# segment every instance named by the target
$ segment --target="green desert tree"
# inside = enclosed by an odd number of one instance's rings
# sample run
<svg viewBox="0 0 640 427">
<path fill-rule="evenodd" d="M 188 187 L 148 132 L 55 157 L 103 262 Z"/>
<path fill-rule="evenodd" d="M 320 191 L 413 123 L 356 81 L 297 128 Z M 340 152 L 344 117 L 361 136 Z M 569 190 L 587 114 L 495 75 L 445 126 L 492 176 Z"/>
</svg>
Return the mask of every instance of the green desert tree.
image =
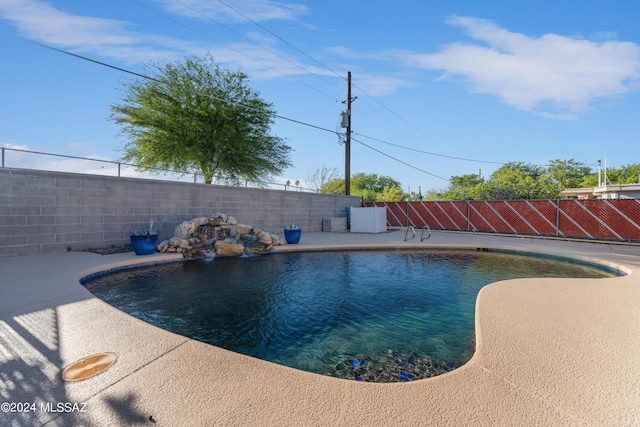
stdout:
<svg viewBox="0 0 640 427">
<path fill-rule="evenodd" d="M 564 160 L 556 159 L 550 161 L 546 167 L 520 162 L 509 162 L 493 172 L 487 180 L 478 179 L 477 175 L 473 174 L 451 177 L 448 189 L 442 192 L 428 192 L 425 199 L 461 200 L 554 199 L 560 197 L 560 192 L 567 188 L 581 188 L 597 186 L 598 180 L 597 170 L 594 174 L 591 167 L 574 159 Z M 640 180 L 640 164 L 634 163 L 616 168 L 607 168 L 607 181 L 614 184 L 621 184 L 634 183 Z M 604 172 L 600 178 L 604 181 Z"/>
<path fill-rule="evenodd" d="M 391 202 L 398 201 L 408 200 L 410 196 L 397 186 L 394 185 L 390 187 L 384 187 L 380 193 L 376 194 L 377 201 Z"/>
<path fill-rule="evenodd" d="M 547 167 L 538 166 L 521 162 L 510 162 L 493 172 L 488 180 L 479 179 L 477 175 L 471 174 L 451 177 L 449 187 L 441 196 L 446 200 L 479 200 L 502 199 L 532 199 L 557 198 L 563 189 L 579 187 L 591 171 L 590 167 L 573 159 L 563 160 L 556 159 L 550 161 Z"/>
<path fill-rule="evenodd" d="M 478 184 L 478 199 L 483 200 L 497 200 L 538 199 L 553 198 L 557 197 L 558 189 L 545 174 L 545 168 L 528 163 L 518 162 L 509 162 L 504 165 L 491 174 L 490 178 L 486 182 Z"/>
<path fill-rule="evenodd" d="M 401 190 L 401 183 L 388 176 L 381 176 L 377 174 L 371 174 L 359 173 L 351 176 L 351 186 L 350 191 L 352 196 L 358 196 L 369 202 L 376 201 L 401 201 L 410 196 Z M 344 179 L 337 178 L 325 183 L 320 192 L 331 194 L 344 194 Z M 391 196 L 394 200 L 384 199 Z"/>
<path fill-rule="evenodd" d="M 232 181 L 241 179 L 260 180 L 281 172 L 290 165 L 289 155 L 291 148 L 280 138 L 269 133 L 275 112 L 273 105 L 261 99 L 259 93 L 248 86 L 248 76 L 239 70 L 222 69 L 208 53 L 204 58 L 187 57 L 182 61 L 164 64 L 152 63 L 146 65 L 147 78 L 143 78 L 124 84 L 122 103 L 111 106 L 111 119 L 122 127 L 121 132 L 128 140 L 123 149 L 123 160 L 134 162 L 146 171 L 156 168 L 170 169 L 186 173 L 199 173 L 203 175 L 206 183 L 212 183 L 214 176 L 221 176 L 223 180 Z"/>
<path fill-rule="evenodd" d="M 552 185 L 556 186 L 558 190 L 558 194 L 553 197 L 559 196 L 559 192 L 567 188 L 577 188 L 581 186 L 585 178 L 589 176 L 591 172 L 591 168 L 585 164 L 574 159 L 564 160 L 556 159 L 550 161 L 546 169 L 546 174 Z"/>
<path fill-rule="evenodd" d="M 611 167 L 607 167 L 606 173 L 607 183 L 604 182 L 604 169 L 602 169 L 600 178 L 603 184 L 631 184 L 640 182 L 640 163 L 630 163 L 632 164 L 623 165 L 619 168 Z M 587 187 L 596 187 L 598 184 L 598 175 L 597 170 L 595 172 L 585 178 L 578 187 L 586 188 Z"/>
<path fill-rule="evenodd" d="M 351 177 L 351 192 L 364 192 L 369 191 L 375 193 L 381 193 L 385 187 L 401 187 L 401 183 L 388 176 L 382 176 L 374 173 L 374 174 L 357 173 Z"/>
<path fill-rule="evenodd" d="M 446 200 L 473 200 L 478 199 L 480 186 L 485 181 L 476 174 L 465 174 L 467 175 L 455 176 L 450 177 L 450 186 L 441 196 Z"/>
<path fill-rule="evenodd" d="M 624 165 L 616 169 L 617 175 L 617 184 L 627 184 L 640 183 L 640 163 L 631 163 L 633 164 Z"/>
<path fill-rule="evenodd" d="M 320 188 L 320 193 L 327 194 L 344 194 L 344 178 L 334 178 L 322 184 Z"/>
</svg>

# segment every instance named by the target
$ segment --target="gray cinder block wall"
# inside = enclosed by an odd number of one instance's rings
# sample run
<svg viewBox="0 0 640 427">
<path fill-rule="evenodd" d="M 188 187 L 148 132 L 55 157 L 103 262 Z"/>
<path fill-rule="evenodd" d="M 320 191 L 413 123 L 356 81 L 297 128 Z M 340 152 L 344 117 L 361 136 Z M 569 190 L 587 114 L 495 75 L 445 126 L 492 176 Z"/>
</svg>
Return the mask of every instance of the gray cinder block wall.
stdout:
<svg viewBox="0 0 640 427">
<path fill-rule="evenodd" d="M 148 228 L 149 219 L 153 219 L 162 239 L 172 237 L 175 226 L 183 221 L 220 212 L 233 216 L 241 223 L 263 228 L 269 232 L 282 235 L 280 224 L 288 224 L 291 220 L 309 232 L 322 231 L 322 219 L 330 217 L 346 217 L 348 206 L 360 206 L 360 198 L 350 196 L 328 195 L 294 191 L 273 190 L 188 183 L 8 168 L 0 168 L 0 256 L 7 256 L 100 248 L 129 243 L 129 230 Z"/>
</svg>

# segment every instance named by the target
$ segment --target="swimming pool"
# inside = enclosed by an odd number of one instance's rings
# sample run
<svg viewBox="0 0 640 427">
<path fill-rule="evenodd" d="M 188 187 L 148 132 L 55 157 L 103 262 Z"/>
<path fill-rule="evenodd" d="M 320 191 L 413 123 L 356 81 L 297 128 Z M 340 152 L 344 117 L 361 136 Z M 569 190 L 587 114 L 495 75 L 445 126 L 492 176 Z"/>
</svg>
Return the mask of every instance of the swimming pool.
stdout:
<svg viewBox="0 0 640 427">
<path fill-rule="evenodd" d="M 364 381 L 384 382 L 413 380 L 441 374 L 467 362 L 474 352 L 474 317 L 476 296 L 481 287 L 491 282 L 520 277 L 612 277 L 615 273 L 594 267 L 555 258 L 535 257 L 503 252 L 479 252 L 467 250 L 414 250 L 410 251 L 336 251 L 277 254 L 240 258 L 217 258 L 210 262 L 192 261 L 127 270 L 83 280 L 83 284 L 95 295 L 125 312 L 167 330 L 240 353 L 315 373 Z"/>
</svg>

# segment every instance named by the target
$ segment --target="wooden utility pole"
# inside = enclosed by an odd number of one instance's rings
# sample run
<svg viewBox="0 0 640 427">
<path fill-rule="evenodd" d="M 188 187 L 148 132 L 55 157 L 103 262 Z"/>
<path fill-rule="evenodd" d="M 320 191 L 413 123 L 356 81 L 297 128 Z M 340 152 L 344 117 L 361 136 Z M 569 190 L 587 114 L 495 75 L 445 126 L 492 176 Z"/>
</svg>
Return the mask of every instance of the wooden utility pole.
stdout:
<svg viewBox="0 0 640 427">
<path fill-rule="evenodd" d="M 352 103 L 351 94 L 351 73 L 349 70 L 347 77 L 347 94 L 346 103 L 347 125 L 346 131 L 345 154 L 345 195 L 350 195 L 350 154 L 351 132 L 351 101 Z"/>
</svg>

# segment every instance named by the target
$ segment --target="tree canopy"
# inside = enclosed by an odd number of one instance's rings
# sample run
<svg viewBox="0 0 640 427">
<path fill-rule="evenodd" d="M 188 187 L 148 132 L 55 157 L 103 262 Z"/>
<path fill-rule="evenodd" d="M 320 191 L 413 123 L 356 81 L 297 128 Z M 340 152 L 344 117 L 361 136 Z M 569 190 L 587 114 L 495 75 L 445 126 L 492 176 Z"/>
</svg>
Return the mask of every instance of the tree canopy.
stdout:
<svg viewBox="0 0 640 427">
<path fill-rule="evenodd" d="M 551 182 L 561 191 L 567 188 L 576 188 L 581 187 L 586 177 L 591 174 L 591 168 L 583 163 L 575 161 L 574 159 L 566 160 L 562 160 L 556 159 L 549 162 L 546 171 Z"/>
<path fill-rule="evenodd" d="M 595 187 L 598 183 L 598 174 L 585 164 L 574 160 L 562 160 L 556 159 L 549 162 L 545 167 L 519 162 L 510 162 L 497 169 L 486 181 L 473 174 L 451 177 L 449 189 L 438 194 L 440 199 L 449 200 L 545 199 L 551 199 L 560 197 L 560 192 L 567 188 L 576 188 Z M 607 168 L 607 177 L 609 182 L 617 184 L 625 184 L 638 182 L 640 171 L 640 164 L 635 163 L 616 168 Z"/>
<path fill-rule="evenodd" d="M 618 168 L 612 167 L 608 167 L 606 171 L 606 182 L 604 182 L 605 178 L 603 170 L 601 174 L 601 180 L 603 185 L 608 184 L 631 184 L 640 182 L 640 163 L 632 163 L 627 165 L 624 165 Z M 594 187 L 598 185 L 598 173 L 596 172 L 588 176 L 583 180 L 582 185 L 576 187 Z"/>
<path fill-rule="evenodd" d="M 513 199 L 533 199 L 554 198 L 559 194 L 559 190 L 554 186 L 550 185 L 551 183 L 543 168 L 531 164 L 519 162 L 511 162 L 504 165 L 493 173 L 487 182 L 480 185 L 479 195 L 483 200 L 492 199 L 504 200 Z"/>
<path fill-rule="evenodd" d="M 146 70 L 151 79 L 142 78 L 125 84 L 123 102 L 111 106 L 111 119 L 122 127 L 121 132 L 128 140 L 123 149 L 123 160 L 133 162 L 147 170 L 158 168 L 170 169 L 186 173 L 202 173 L 206 183 L 211 183 L 215 175 L 231 181 L 242 179 L 259 180 L 281 172 L 290 165 L 289 155 L 291 148 L 280 138 L 269 133 L 275 112 L 273 105 L 261 99 L 258 92 L 247 86 L 248 76 L 239 70 L 234 71 L 221 68 L 208 53 L 204 58 L 187 57 L 182 61 L 162 65 L 153 63 L 147 65 Z"/>
<path fill-rule="evenodd" d="M 370 202 L 375 201 L 400 201 L 408 198 L 408 194 L 404 193 L 401 189 L 401 183 L 388 176 L 381 176 L 377 174 L 371 174 L 359 173 L 351 176 L 351 186 L 350 191 L 351 195 L 362 197 L 366 201 Z M 321 193 L 336 194 L 344 194 L 344 179 L 334 179 L 325 183 L 321 189 Z"/>
<path fill-rule="evenodd" d="M 401 190 L 401 184 L 391 177 L 374 174 L 357 173 L 351 177 L 351 194 L 362 197 L 366 201 L 441 200 L 501 200 L 552 199 L 559 198 L 562 190 L 569 188 L 577 188 L 594 187 L 598 185 L 598 172 L 587 165 L 574 159 L 565 160 L 555 159 L 542 166 L 521 162 L 509 162 L 497 169 L 486 179 L 476 174 L 469 174 L 451 177 L 449 186 L 445 191 L 429 190 L 423 195 L 420 186 L 417 193 L 407 194 Z M 607 184 L 628 184 L 640 182 L 640 163 L 633 163 L 617 168 L 607 167 Z M 315 173 L 312 178 L 319 183 L 321 193 L 336 194 L 344 194 L 344 179 L 335 177 L 337 173 L 336 169 L 323 168 Z M 604 171 L 601 172 L 601 179 L 604 186 Z"/>
</svg>

